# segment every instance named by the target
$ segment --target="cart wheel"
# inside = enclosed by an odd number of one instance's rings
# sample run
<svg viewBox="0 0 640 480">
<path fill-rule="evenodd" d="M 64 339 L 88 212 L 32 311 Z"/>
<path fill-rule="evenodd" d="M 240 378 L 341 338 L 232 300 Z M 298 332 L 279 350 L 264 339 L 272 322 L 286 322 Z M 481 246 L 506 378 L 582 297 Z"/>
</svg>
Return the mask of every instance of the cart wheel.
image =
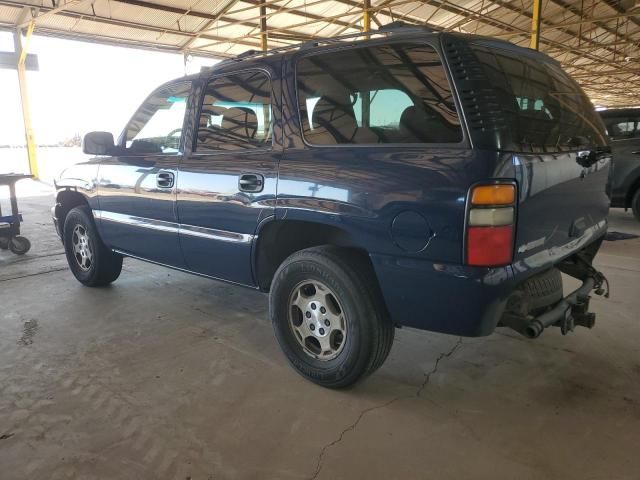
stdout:
<svg viewBox="0 0 640 480">
<path fill-rule="evenodd" d="M 7 250 L 9 247 L 9 238 L 4 237 L 0 237 L 0 249 L 5 250 Z"/>
<path fill-rule="evenodd" d="M 15 236 L 10 239 L 9 244 L 9 248 L 12 253 L 19 255 L 23 255 L 28 252 L 31 247 L 30 241 L 25 237 L 19 236 Z"/>
</svg>

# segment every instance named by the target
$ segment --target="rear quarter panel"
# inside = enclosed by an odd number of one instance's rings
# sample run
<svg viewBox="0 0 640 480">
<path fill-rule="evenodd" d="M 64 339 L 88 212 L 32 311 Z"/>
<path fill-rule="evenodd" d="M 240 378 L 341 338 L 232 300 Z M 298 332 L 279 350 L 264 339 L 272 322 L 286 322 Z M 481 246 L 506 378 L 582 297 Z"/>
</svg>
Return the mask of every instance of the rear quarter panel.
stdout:
<svg viewBox="0 0 640 480">
<path fill-rule="evenodd" d="M 606 231 L 606 219 L 609 208 L 609 199 L 606 192 L 606 187 L 611 161 L 610 156 L 604 157 L 591 166 L 586 168 L 576 162 L 576 152 L 551 154 L 515 154 L 511 156 L 512 174 L 518 183 L 519 191 L 519 202 L 514 260 L 514 264 L 531 269 L 542 269 L 573 253 Z"/>
</svg>

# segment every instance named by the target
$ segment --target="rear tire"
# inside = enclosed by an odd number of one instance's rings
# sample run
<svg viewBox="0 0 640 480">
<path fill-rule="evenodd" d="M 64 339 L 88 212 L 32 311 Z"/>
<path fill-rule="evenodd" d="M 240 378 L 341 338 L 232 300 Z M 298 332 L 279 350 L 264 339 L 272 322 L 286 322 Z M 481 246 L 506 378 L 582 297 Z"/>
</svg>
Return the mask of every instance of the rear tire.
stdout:
<svg viewBox="0 0 640 480">
<path fill-rule="evenodd" d="M 640 221 L 640 188 L 638 188 L 632 198 L 631 205 L 632 210 L 633 214 L 636 219 L 636 220 Z"/>
<path fill-rule="evenodd" d="M 86 206 L 82 206 L 72 209 L 66 216 L 63 233 L 65 252 L 69 266 L 76 279 L 84 285 L 92 287 L 109 285 L 119 277 L 122 267 L 122 256 L 114 253 L 106 247 L 100 238 L 93 220 L 90 208 Z"/>
<path fill-rule="evenodd" d="M 394 336 L 394 327 L 388 315 L 377 286 L 373 281 L 375 274 L 368 262 L 352 252 L 334 247 L 315 247 L 297 252 L 286 259 L 275 274 L 270 295 L 270 314 L 276 338 L 290 363 L 303 377 L 324 387 L 333 388 L 347 387 L 373 372 L 382 365 L 390 351 Z"/>
</svg>

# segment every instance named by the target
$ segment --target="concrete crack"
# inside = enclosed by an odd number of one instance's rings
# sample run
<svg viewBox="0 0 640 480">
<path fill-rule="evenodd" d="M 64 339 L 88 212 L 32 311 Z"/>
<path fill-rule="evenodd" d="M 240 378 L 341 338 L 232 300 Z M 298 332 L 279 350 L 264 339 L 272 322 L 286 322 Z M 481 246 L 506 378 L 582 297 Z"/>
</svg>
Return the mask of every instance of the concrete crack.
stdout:
<svg viewBox="0 0 640 480">
<path fill-rule="evenodd" d="M 0 282 L 5 282 L 19 279 L 42 275 L 48 274 L 61 271 L 68 270 L 69 268 L 68 266 L 64 266 L 64 267 L 52 269 L 36 273 L 26 274 L 13 277 L 4 278 L 0 278 Z"/>
<path fill-rule="evenodd" d="M 343 440 L 345 434 L 355 429 L 366 414 L 375 410 L 384 408 L 401 399 L 408 398 L 407 396 L 400 396 L 402 397 L 397 397 L 383 404 L 371 407 L 366 409 L 361 412 L 355 422 L 354 422 L 342 431 L 337 439 L 329 443 L 323 447 L 318 457 L 317 462 L 316 469 L 310 480 L 315 480 L 321 472 L 323 465 L 323 458 L 328 449 L 339 443 Z"/>
<path fill-rule="evenodd" d="M 431 371 L 425 374 L 425 378 L 423 382 L 418 389 L 416 393 L 416 397 L 420 397 L 422 393 L 429 383 L 432 375 L 436 373 L 439 365 L 442 360 L 449 357 L 454 354 L 457 349 L 462 345 L 462 337 L 460 337 L 456 343 L 448 352 L 442 353 L 439 356 L 436 360 L 434 366 Z"/>
<path fill-rule="evenodd" d="M 433 367 L 429 372 L 425 374 L 425 379 L 419 387 L 414 395 L 405 395 L 394 398 L 382 404 L 362 410 L 354 422 L 342 430 L 338 438 L 323 446 L 317 458 L 316 468 L 314 473 L 308 480 L 316 480 L 321 472 L 323 465 L 324 456 L 329 449 L 342 442 L 345 435 L 349 432 L 355 430 L 363 418 L 368 414 L 373 411 L 385 408 L 398 401 L 411 398 L 420 397 L 423 391 L 429 383 L 431 376 L 437 372 L 439 364 L 442 360 L 451 356 L 462 345 L 462 338 L 461 336 L 454 346 L 448 351 L 440 354 L 436 360 Z"/>
</svg>

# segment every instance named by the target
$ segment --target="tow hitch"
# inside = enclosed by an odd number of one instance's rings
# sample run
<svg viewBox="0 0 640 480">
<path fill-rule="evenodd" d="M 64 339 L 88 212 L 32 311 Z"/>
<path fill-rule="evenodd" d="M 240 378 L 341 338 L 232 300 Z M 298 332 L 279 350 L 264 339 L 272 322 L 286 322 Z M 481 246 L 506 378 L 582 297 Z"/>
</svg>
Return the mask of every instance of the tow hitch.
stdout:
<svg viewBox="0 0 640 480">
<path fill-rule="evenodd" d="M 592 329 L 595 324 L 595 313 L 589 311 L 590 294 L 593 290 L 596 295 L 604 295 L 607 299 L 609 295 L 609 284 L 605 276 L 591 267 L 590 275 L 584 279 L 582 285 L 576 290 L 561 300 L 549 310 L 536 317 L 509 312 L 505 313 L 501 321 L 502 324 L 511 328 L 531 339 L 536 338 L 549 326 L 559 326 L 564 336 L 575 329 L 575 325 Z"/>
</svg>

